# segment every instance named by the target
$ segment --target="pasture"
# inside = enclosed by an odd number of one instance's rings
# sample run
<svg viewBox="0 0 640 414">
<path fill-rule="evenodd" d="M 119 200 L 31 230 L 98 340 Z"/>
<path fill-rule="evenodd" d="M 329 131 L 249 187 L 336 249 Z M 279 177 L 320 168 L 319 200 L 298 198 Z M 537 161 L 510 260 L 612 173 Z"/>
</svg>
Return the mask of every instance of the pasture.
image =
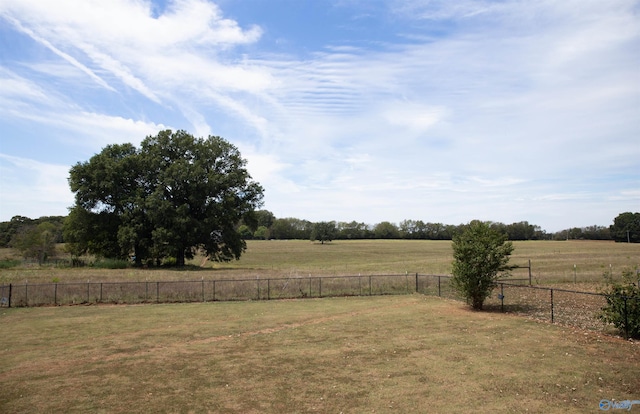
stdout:
<svg viewBox="0 0 640 414">
<path fill-rule="evenodd" d="M 597 412 L 600 400 L 640 400 L 640 352 L 639 343 L 498 313 L 470 311 L 463 303 L 419 295 L 132 306 L 78 306 L 0 309 L 3 334 L 0 338 L 0 412 L 94 412 L 98 413 L 161 412 L 274 413 L 331 412 L 417 413 L 432 412 Z"/>
<path fill-rule="evenodd" d="M 38 283 L 88 281 L 106 282 L 111 281 L 156 281 L 193 279 L 277 277 L 299 276 L 420 273 L 425 274 L 450 274 L 452 258 L 451 241 L 371 240 L 335 241 L 331 243 L 322 244 L 299 240 L 273 241 L 247 241 L 248 248 L 240 260 L 226 263 L 211 263 L 198 256 L 190 262 L 191 266 L 185 270 L 179 269 L 99 269 L 90 267 L 76 268 L 60 268 L 34 265 L 0 270 L 0 283 Z M 611 270 L 614 276 L 619 276 L 624 269 L 637 269 L 640 265 L 640 244 L 615 243 L 608 241 L 525 241 L 513 243 L 515 247 L 510 264 L 525 265 L 531 259 L 534 284 L 544 285 L 577 282 L 588 286 L 602 282 L 604 273 Z M 0 258 L 17 257 L 17 252 L 7 249 L 0 249 Z M 513 277 L 528 277 L 527 269 L 513 271 Z"/>
</svg>

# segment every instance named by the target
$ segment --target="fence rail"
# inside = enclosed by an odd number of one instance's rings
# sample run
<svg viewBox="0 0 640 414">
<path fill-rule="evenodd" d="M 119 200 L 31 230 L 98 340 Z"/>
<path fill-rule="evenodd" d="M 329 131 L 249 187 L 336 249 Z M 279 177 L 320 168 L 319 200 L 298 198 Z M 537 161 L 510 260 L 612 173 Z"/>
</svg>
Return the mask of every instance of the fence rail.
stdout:
<svg viewBox="0 0 640 414">
<path fill-rule="evenodd" d="M 259 300 L 353 296 L 391 295 L 417 293 L 454 299 L 463 300 L 453 288 L 448 275 L 416 274 L 397 275 L 320 276 L 276 278 L 234 279 L 171 281 L 59 283 L 0 285 L 0 307 L 18 307 L 104 303 L 121 304 Z M 485 301 L 486 308 L 525 315 L 537 319 L 595 330 L 612 330 L 612 326 L 604 323 L 597 317 L 607 302 L 606 294 L 528 285 L 527 278 L 499 281 L 492 296 Z M 640 301 L 636 298 L 624 298 L 630 301 L 629 309 L 640 309 Z M 625 329 L 627 337 L 630 330 L 627 322 Z"/>
</svg>

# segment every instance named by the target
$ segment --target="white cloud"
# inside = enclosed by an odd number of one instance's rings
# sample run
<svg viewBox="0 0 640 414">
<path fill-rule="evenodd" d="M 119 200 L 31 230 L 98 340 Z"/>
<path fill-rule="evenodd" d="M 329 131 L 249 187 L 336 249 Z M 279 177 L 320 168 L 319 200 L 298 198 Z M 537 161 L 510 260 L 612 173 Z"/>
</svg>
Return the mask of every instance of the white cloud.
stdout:
<svg viewBox="0 0 640 414">
<path fill-rule="evenodd" d="M 88 67 L 80 62 L 72 56 L 56 47 L 50 42 L 44 38 L 38 35 L 28 28 L 24 27 L 20 22 L 15 19 L 9 17 L 8 20 L 16 26 L 19 30 L 28 35 L 36 41 L 42 44 L 54 53 L 62 58 L 78 69 L 86 74 L 101 86 L 108 90 L 115 91 L 115 89 Z"/>
<path fill-rule="evenodd" d="M 396 102 L 388 106 L 390 108 L 382 110 L 382 116 L 388 123 L 404 132 L 408 132 L 414 134 L 418 134 L 425 133 L 446 116 L 446 109 L 442 107 L 432 107 L 417 103 Z"/>
<path fill-rule="evenodd" d="M 35 160 L 7 155 L 0 153 L 0 169 L 2 177 L 2 201 L 0 205 L 2 217 L 8 219 L 16 215 L 20 215 L 35 218 L 46 215 L 67 215 L 66 207 L 73 205 L 73 196 L 67 183 L 69 170 L 68 166 L 44 163 Z"/>
</svg>

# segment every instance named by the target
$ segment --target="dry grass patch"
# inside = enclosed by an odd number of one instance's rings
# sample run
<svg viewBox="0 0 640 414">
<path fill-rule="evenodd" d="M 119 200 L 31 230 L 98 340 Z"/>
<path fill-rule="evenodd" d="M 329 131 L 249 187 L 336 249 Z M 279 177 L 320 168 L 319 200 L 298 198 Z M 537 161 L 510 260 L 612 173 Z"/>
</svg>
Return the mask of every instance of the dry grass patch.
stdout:
<svg viewBox="0 0 640 414">
<path fill-rule="evenodd" d="M 112 281 L 152 281 L 236 278 L 257 278 L 321 275 L 395 274 L 411 273 L 432 274 L 450 274 L 452 258 L 451 241 L 395 240 L 341 240 L 323 244 L 300 240 L 284 241 L 267 241 L 248 241 L 248 248 L 239 261 L 224 263 L 211 263 L 200 257 L 191 262 L 193 267 L 185 269 L 127 269 L 63 268 L 31 266 L 0 270 L 0 283 L 40 283 L 81 281 L 107 282 Z M 618 277 L 624 268 L 632 269 L 640 266 L 640 244 L 615 243 L 606 241 L 525 241 L 514 243 L 515 249 L 510 264 L 524 265 L 531 258 L 533 269 L 534 283 L 544 285 L 573 282 L 575 263 L 577 283 L 598 284 L 603 282 L 602 274 L 611 268 Z M 514 270 L 514 277 L 528 277 L 527 269 Z M 0 249 L 0 256 L 6 249 Z"/>
<path fill-rule="evenodd" d="M 0 310 L 0 320 L 6 329 L 0 340 L 3 362 L 0 366 L 0 412 L 225 412 L 229 413 L 302 412 L 526 412 L 574 412 L 597 411 L 600 399 L 639 399 L 640 349 L 636 343 L 500 314 L 472 312 L 458 302 L 413 295 L 407 296 L 223 303 L 131 306 L 97 306 L 7 309 Z"/>
</svg>

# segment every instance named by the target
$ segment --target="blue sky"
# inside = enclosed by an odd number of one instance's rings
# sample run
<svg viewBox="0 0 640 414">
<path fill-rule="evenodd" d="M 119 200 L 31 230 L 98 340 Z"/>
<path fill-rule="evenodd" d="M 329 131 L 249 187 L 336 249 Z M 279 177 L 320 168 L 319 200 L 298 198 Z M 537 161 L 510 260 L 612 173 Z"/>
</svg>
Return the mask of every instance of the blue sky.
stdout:
<svg viewBox="0 0 640 414">
<path fill-rule="evenodd" d="M 374 223 L 409 219 L 457 224 L 477 219 L 509 223 L 526 220 L 548 231 L 592 225 L 609 225 L 620 212 L 640 210 L 640 2 L 624 0 L 533 1 L 301 0 L 109 0 L 1 0 L 0 15 L 0 222 L 15 216 L 65 215 L 74 201 L 67 182 L 69 167 L 88 159 L 108 144 L 128 142 L 136 144 L 163 129 L 184 129 L 197 136 L 220 135 L 239 147 L 253 177 L 265 187 L 265 207 L 278 217 Z"/>
</svg>

